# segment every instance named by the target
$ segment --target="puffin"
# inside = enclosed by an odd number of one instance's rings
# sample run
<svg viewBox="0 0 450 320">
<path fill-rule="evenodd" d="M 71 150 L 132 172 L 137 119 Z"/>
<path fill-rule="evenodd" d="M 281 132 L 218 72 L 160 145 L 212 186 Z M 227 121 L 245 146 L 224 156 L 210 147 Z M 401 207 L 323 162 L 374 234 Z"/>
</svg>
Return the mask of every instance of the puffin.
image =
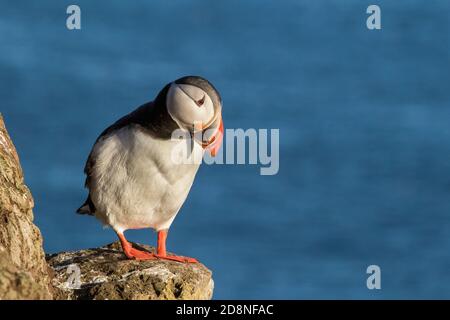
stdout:
<svg viewBox="0 0 450 320">
<path fill-rule="evenodd" d="M 97 139 L 87 159 L 84 171 L 86 177 L 85 186 L 89 192 L 86 200 L 76 213 L 94 216 L 106 226 L 112 227 L 119 239 L 126 258 L 139 260 L 162 259 L 186 263 L 197 263 L 197 259 L 170 254 L 166 250 L 166 241 L 169 229 L 188 195 L 205 152 L 210 152 L 211 156 L 215 156 L 221 147 L 223 138 L 222 99 L 216 88 L 205 78 L 198 76 L 185 76 L 165 85 L 153 101 L 145 103 L 104 130 Z M 123 234 L 127 230 L 145 228 L 154 229 L 157 233 L 157 241 L 156 252 L 150 252 L 133 247 Z"/>
</svg>

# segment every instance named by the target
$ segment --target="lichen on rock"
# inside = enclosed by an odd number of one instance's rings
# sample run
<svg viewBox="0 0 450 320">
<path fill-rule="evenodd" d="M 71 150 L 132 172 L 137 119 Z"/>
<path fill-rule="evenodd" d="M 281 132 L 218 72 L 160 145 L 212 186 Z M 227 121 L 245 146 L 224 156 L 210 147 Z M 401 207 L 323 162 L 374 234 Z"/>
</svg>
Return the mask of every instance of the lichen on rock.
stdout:
<svg viewBox="0 0 450 320">
<path fill-rule="evenodd" d="M 141 300 L 158 299 L 162 300 L 183 299 L 211 299 L 214 285 L 210 271 L 200 263 L 191 264 L 160 260 L 150 260 L 144 261 L 128 260 L 122 252 L 119 241 L 103 247 L 70 252 L 64 252 L 46 257 L 56 276 L 52 284 L 59 289 L 58 298 L 74 300 L 92 299 L 111 300 Z M 154 251 L 154 248 L 148 246 L 132 244 L 150 251 Z"/>
</svg>

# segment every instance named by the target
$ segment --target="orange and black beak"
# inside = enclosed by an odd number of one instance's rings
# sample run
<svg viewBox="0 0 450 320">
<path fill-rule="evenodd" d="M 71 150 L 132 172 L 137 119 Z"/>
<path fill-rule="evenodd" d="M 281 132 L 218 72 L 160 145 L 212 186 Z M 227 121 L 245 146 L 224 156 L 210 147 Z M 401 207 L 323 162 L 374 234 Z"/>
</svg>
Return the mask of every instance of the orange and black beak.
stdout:
<svg viewBox="0 0 450 320">
<path fill-rule="evenodd" d="M 204 148 L 210 151 L 211 156 L 216 156 L 222 144 L 224 132 L 223 120 L 220 114 L 220 124 L 218 129 L 214 136 L 206 143 L 202 143 L 203 148 Z"/>
<path fill-rule="evenodd" d="M 201 143 L 199 140 L 199 142 L 204 149 L 209 150 L 211 156 L 216 156 L 222 144 L 224 131 L 223 121 L 221 115 L 219 115 L 218 119 L 217 119 L 213 122 L 217 124 L 217 120 L 219 121 L 219 125 L 218 128 L 214 134 L 210 137 L 209 138 L 205 137 L 205 132 L 213 126 L 213 124 L 202 127 L 197 128 L 202 131 L 202 139 Z"/>
</svg>

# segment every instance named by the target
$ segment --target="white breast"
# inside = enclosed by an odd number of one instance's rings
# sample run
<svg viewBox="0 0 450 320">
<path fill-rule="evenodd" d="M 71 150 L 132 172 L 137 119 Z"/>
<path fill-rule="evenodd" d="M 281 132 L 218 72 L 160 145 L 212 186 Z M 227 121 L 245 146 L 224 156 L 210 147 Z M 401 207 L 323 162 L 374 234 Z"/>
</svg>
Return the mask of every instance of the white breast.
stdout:
<svg viewBox="0 0 450 320">
<path fill-rule="evenodd" d="M 95 160 L 90 187 L 91 198 L 96 208 L 95 216 L 118 232 L 128 229 L 153 228 L 157 230 L 168 229 L 186 198 L 194 180 L 199 164 L 181 164 L 173 159 L 173 148 L 188 148 L 185 140 L 162 140 L 153 138 L 135 127 L 126 127 L 101 140 L 94 146 L 93 155 Z M 193 151 L 189 152 L 190 157 L 201 158 L 204 150 L 195 142 Z"/>
</svg>

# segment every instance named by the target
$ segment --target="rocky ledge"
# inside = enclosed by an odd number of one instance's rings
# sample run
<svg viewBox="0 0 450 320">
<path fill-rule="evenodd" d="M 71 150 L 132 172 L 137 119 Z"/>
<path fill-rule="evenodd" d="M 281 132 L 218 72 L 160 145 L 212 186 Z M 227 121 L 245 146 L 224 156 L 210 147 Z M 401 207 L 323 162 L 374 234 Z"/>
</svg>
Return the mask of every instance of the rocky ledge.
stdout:
<svg viewBox="0 0 450 320">
<path fill-rule="evenodd" d="M 200 263 L 190 264 L 161 260 L 150 260 L 144 261 L 128 260 L 123 253 L 119 241 L 103 247 L 72 252 L 64 252 L 48 256 L 47 261 L 56 274 L 51 283 L 54 287 L 59 289 L 57 295 L 59 299 L 81 300 L 88 299 L 100 300 L 123 299 L 129 300 L 178 299 L 187 300 L 202 299 L 211 299 L 214 285 L 210 271 Z M 148 246 L 133 244 L 134 247 L 139 247 L 154 252 L 154 248 Z"/>
<path fill-rule="evenodd" d="M 0 299 L 67 299 L 71 300 L 86 299 L 211 299 L 214 285 L 210 271 L 201 264 L 189 264 L 159 260 L 142 261 L 128 260 L 121 251 L 119 242 L 99 248 L 54 254 L 45 256 L 42 244 L 43 238 L 38 228 L 33 222 L 33 198 L 25 183 L 18 155 L 5 127 L 2 116 L 0 114 Z M 140 246 L 151 251 L 155 250 L 147 246 Z"/>
</svg>

